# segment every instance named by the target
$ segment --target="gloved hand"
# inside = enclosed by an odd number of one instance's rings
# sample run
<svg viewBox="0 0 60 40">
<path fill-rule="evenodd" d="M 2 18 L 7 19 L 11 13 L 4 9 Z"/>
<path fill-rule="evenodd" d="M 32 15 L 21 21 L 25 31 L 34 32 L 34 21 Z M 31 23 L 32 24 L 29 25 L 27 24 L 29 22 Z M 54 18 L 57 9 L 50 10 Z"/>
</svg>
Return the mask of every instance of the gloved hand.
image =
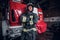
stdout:
<svg viewBox="0 0 60 40">
<path fill-rule="evenodd" d="M 27 29 L 23 29 L 24 32 L 27 32 Z"/>
<path fill-rule="evenodd" d="M 32 28 L 34 32 L 35 30 L 36 32 L 36 28 Z"/>
</svg>

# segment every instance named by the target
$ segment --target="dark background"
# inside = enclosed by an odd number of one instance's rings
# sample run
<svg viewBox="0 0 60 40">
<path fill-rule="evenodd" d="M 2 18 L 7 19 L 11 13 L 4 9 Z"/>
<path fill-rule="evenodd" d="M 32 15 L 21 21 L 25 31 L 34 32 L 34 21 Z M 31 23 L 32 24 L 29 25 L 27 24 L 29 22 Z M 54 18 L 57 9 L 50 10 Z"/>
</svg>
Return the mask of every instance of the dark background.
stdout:
<svg viewBox="0 0 60 40">
<path fill-rule="evenodd" d="M 60 0 L 36 0 L 36 2 L 38 2 L 43 11 L 43 14 L 44 14 L 44 18 L 46 18 L 46 17 L 60 17 Z M 2 14 L 4 14 L 3 16 L 5 15 L 5 12 L 6 12 L 6 8 L 8 8 L 9 4 L 8 4 L 9 0 L 0 0 L 0 38 L 1 40 L 4 39 L 2 38 L 2 30 L 1 29 L 2 29 Z M 58 32 L 55 29 L 54 31 L 56 31 L 56 32 L 47 32 L 40 35 L 40 37 L 39 37 L 41 40 L 44 40 L 45 39 L 45 40 L 48 40 L 49 38 L 52 38 L 53 40 L 59 40 L 60 39 L 59 37 L 60 37 L 60 31 Z M 54 24 L 54 25 L 58 25 L 58 26 L 56 26 L 56 27 L 60 27 L 60 22 L 57 22 L 57 24 Z M 23 0 L 28 3 L 28 0 Z M 53 25 L 51 27 L 53 27 Z M 48 23 L 50 25 L 50 24 Z M 59 24 L 59 25 L 58 24 Z M 55 26 L 54 27 L 55 27 Z M 47 39 L 48 38 L 48 39 Z M 51 39 L 50 40 L 51 40 Z"/>
<path fill-rule="evenodd" d="M 44 13 L 44 17 L 51 17 L 56 16 L 60 16 L 59 12 L 60 14 L 60 9 L 59 11 L 60 7 L 60 0 L 36 0 L 32 0 L 35 2 L 36 1 L 38 4 L 39 2 L 39 4 L 42 9 Z M 1 10 L 7 8 L 9 4 L 8 5 L 9 0 L 0 0 L 0 6 Z M 28 3 L 29 0 L 24 0 L 26 4 L 27 3 Z"/>
</svg>

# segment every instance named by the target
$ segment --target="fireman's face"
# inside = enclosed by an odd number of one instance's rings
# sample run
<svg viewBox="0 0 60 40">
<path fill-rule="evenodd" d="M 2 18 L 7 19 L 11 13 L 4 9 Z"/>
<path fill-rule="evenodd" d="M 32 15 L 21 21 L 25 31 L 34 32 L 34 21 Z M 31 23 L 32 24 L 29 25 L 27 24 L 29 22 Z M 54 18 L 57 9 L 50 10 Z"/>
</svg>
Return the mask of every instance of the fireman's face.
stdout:
<svg viewBox="0 0 60 40">
<path fill-rule="evenodd" d="M 33 9 L 32 6 L 29 6 L 28 9 L 30 11 L 34 10 Z"/>
</svg>

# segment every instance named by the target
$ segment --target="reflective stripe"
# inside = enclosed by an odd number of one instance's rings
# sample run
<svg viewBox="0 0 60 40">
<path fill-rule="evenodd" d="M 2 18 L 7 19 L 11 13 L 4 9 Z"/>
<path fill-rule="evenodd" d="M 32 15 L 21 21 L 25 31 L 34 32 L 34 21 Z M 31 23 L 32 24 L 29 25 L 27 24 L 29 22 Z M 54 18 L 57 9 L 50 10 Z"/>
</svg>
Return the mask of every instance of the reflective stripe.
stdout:
<svg viewBox="0 0 60 40">
<path fill-rule="evenodd" d="M 26 22 L 26 19 L 28 19 L 24 16 L 23 15 L 22 22 Z"/>
<path fill-rule="evenodd" d="M 7 14 L 7 18 L 9 21 L 9 11 Z"/>
<path fill-rule="evenodd" d="M 30 30 L 36 31 L 36 28 L 33 28 L 29 29 L 23 29 L 24 33 L 25 32 L 32 31 Z"/>
<path fill-rule="evenodd" d="M 9 26 L 9 28 L 19 28 L 24 26 Z"/>
</svg>

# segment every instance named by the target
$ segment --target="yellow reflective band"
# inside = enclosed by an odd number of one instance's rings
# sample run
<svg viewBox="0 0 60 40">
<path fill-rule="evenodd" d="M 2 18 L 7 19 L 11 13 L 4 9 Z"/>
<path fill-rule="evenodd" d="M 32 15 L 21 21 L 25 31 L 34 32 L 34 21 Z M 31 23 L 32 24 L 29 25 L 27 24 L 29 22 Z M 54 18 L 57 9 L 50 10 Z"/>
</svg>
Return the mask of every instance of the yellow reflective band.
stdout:
<svg viewBox="0 0 60 40">
<path fill-rule="evenodd" d="M 26 22 L 26 17 L 24 15 L 23 18 L 22 22 Z"/>
</svg>

